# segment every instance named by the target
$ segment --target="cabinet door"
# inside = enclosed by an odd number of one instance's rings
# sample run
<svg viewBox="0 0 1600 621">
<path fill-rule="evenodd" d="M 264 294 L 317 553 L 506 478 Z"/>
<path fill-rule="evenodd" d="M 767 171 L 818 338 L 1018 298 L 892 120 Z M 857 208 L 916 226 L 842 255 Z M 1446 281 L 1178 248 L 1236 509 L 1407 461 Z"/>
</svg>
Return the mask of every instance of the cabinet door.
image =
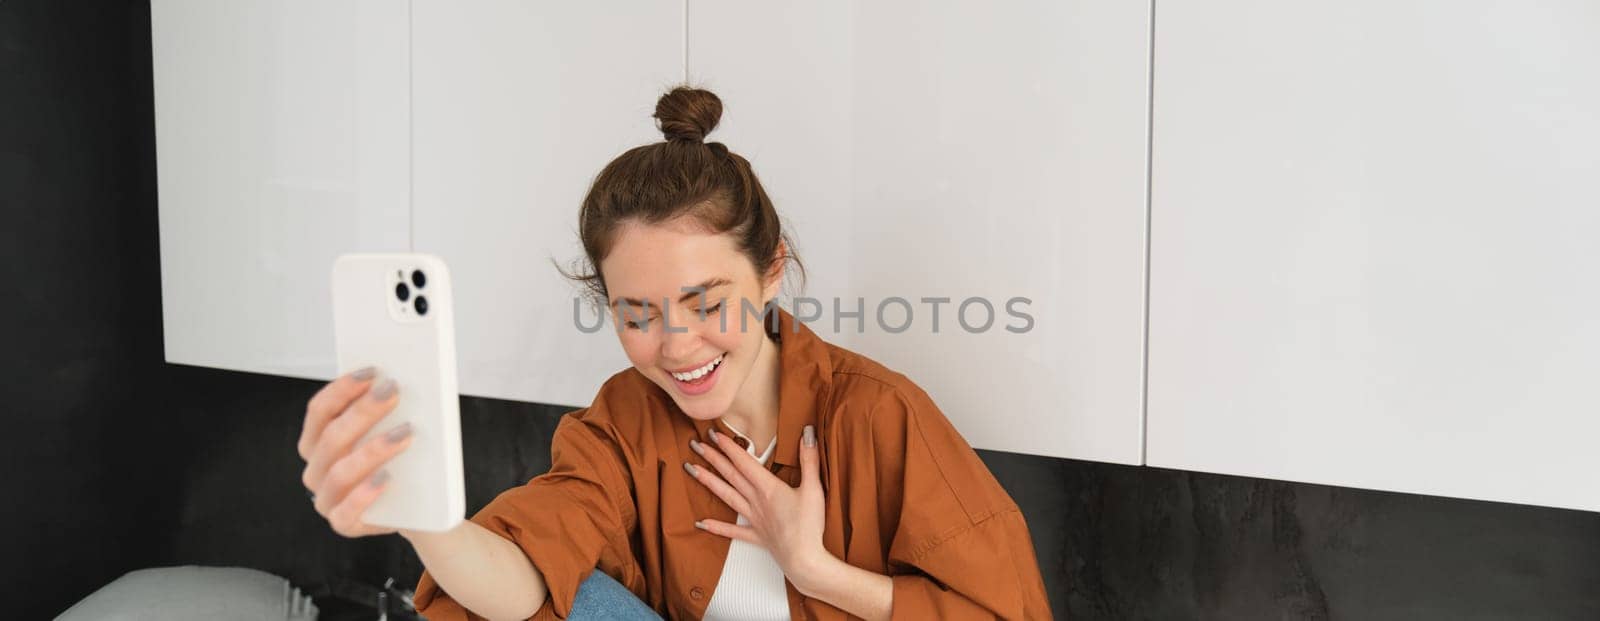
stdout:
<svg viewBox="0 0 1600 621">
<path fill-rule="evenodd" d="M 794 229 L 812 277 L 805 294 L 822 300 L 822 318 L 810 325 L 823 337 L 879 360 L 923 386 L 975 447 L 1126 463 L 1141 461 L 1145 200 L 1149 9 L 1146 3 L 1046 2 L 887 2 L 749 3 L 726 0 L 689 0 L 689 75 L 729 100 L 722 140 L 751 159 Z M 988 300 L 995 316 L 989 326 L 981 302 L 966 304 L 969 333 L 956 317 L 968 298 Z M 864 310 L 863 318 L 833 322 L 836 296 L 842 311 Z M 1029 298 L 1011 308 L 1032 317 L 1031 323 L 1006 313 L 1008 299 Z M 922 298 L 940 298 L 936 334 L 932 304 Z"/>
<path fill-rule="evenodd" d="M 321 379 L 334 374 L 329 275 L 333 260 L 341 252 L 405 250 L 408 246 L 409 191 L 407 19 L 406 4 L 377 0 L 156 0 L 151 3 L 165 353 L 168 362 Z"/>
<path fill-rule="evenodd" d="M 575 327 L 573 301 L 580 291 L 558 274 L 550 259 L 566 264 L 583 256 L 576 234 L 578 207 L 595 175 L 608 161 L 631 147 L 663 140 L 651 117 L 657 97 L 683 77 L 683 4 L 671 1 L 632 2 L 624 9 L 609 3 L 415 0 L 413 42 L 415 250 L 437 254 L 449 262 L 454 280 L 460 389 L 463 394 L 578 406 L 589 405 L 605 378 L 629 366 L 610 324 L 589 335 Z M 593 312 L 583 306 L 584 324 L 592 326 Z"/>
<path fill-rule="evenodd" d="M 1156 15 L 1148 439 L 1150 465 L 1318 483 L 1600 510 L 1599 466 L 1600 396 L 1593 388 L 1600 373 L 1600 247 L 1593 239 L 1600 226 L 1600 77 L 1600 16 L 1588 1 L 1517 3 L 1390 1 L 1271 3 L 1226 1 L 1162 3 Z"/>
</svg>

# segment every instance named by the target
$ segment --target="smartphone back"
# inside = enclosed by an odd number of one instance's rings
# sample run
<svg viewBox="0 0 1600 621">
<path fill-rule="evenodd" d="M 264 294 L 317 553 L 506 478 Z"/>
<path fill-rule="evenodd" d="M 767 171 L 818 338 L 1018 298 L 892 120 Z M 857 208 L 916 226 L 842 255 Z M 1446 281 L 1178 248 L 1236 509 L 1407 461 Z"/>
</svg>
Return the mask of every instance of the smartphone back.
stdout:
<svg viewBox="0 0 1600 621">
<path fill-rule="evenodd" d="M 406 421 L 412 423 L 412 444 L 385 465 L 390 475 L 388 487 L 362 515 L 368 524 L 425 531 L 445 531 L 464 519 L 465 510 L 450 274 L 441 258 L 412 252 L 383 254 L 344 254 L 334 262 L 332 281 L 338 370 L 342 374 L 370 365 L 377 369 L 376 383 L 387 377 L 397 381 L 399 398 L 396 408 L 374 426 L 360 441 L 382 434 Z"/>
</svg>

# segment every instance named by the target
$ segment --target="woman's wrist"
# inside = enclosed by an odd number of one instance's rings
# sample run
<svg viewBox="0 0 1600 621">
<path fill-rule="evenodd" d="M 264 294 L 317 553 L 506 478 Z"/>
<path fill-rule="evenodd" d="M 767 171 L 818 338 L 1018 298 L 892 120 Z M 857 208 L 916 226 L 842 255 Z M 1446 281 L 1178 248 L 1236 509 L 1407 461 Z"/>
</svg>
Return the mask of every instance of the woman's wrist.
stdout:
<svg viewBox="0 0 1600 621">
<path fill-rule="evenodd" d="M 791 579 L 797 590 L 808 597 L 821 599 L 823 594 L 829 593 L 840 580 L 847 577 L 851 566 L 820 547 L 818 552 L 807 556 L 797 563 L 798 567 Z"/>
<path fill-rule="evenodd" d="M 395 533 L 414 545 L 420 539 L 425 539 L 431 536 L 434 538 L 444 533 L 407 529 L 396 529 Z M 456 530 L 454 527 L 452 530 Z"/>
<path fill-rule="evenodd" d="M 474 524 L 465 520 L 446 531 L 430 531 L 406 529 L 396 529 L 396 533 L 406 540 L 423 560 L 434 559 L 442 560 L 455 556 L 463 551 L 472 549 L 479 538 L 469 531 Z"/>
<path fill-rule="evenodd" d="M 824 551 L 821 555 L 810 558 L 803 562 L 807 567 L 789 578 L 798 591 L 807 597 L 823 601 L 852 614 L 867 619 L 881 619 L 888 618 L 892 605 L 892 581 L 888 576 L 853 566 Z"/>
</svg>

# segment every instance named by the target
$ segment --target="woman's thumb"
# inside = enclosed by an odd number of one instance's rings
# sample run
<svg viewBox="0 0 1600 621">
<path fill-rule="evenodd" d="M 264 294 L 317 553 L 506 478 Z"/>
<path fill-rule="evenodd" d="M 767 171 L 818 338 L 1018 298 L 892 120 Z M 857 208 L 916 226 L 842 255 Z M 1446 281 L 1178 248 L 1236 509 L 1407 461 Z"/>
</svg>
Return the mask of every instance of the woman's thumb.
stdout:
<svg viewBox="0 0 1600 621">
<path fill-rule="evenodd" d="M 800 449 L 800 458 L 802 474 L 801 485 L 819 485 L 819 453 L 814 426 L 808 425 L 803 429 L 802 440 L 802 445 Z"/>
</svg>

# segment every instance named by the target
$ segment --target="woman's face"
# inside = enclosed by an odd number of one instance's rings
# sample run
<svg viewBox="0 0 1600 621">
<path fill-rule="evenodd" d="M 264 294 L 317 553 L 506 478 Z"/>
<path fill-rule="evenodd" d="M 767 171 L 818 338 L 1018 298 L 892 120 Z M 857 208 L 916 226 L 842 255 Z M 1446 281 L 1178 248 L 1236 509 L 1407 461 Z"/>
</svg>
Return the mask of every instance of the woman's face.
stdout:
<svg viewBox="0 0 1600 621">
<path fill-rule="evenodd" d="M 726 414 L 750 377 L 762 348 L 770 345 L 758 313 L 764 302 L 774 296 L 781 281 L 781 268 L 764 284 L 748 258 L 737 250 L 732 236 L 705 232 L 690 221 L 681 219 L 657 225 L 629 222 L 621 226 L 610 252 L 598 266 L 605 280 L 611 311 L 624 351 L 635 368 L 666 391 L 684 412 L 695 419 L 710 420 Z M 741 313 L 746 304 L 757 311 Z"/>
</svg>

